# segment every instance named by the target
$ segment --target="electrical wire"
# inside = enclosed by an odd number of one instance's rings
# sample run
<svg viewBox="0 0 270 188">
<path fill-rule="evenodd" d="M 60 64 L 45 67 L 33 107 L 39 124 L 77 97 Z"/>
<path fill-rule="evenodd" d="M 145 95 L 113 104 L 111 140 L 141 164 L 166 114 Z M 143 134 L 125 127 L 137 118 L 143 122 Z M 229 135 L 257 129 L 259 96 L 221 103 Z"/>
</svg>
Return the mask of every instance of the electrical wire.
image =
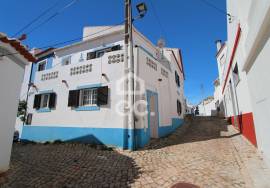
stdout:
<svg viewBox="0 0 270 188">
<path fill-rule="evenodd" d="M 20 29 L 13 35 L 12 36 L 11 38 L 14 38 L 15 37 L 23 31 L 29 27 L 34 23 L 40 19 L 42 17 L 52 10 L 61 0 L 58 0 L 58 1 L 44 11 L 42 13 L 32 20 L 30 22 Z"/>
<path fill-rule="evenodd" d="M 60 42 L 45 46 L 41 47 L 38 47 L 38 49 L 44 49 L 52 47 L 57 47 L 57 46 L 65 44 L 76 41 L 81 40 L 88 37 L 93 36 L 100 33 L 104 32 L 111 29 L 124 23 L 126 21 L 121 21 L 123 22 L 120 22 L 109 27 L 104 29 L 88 35 L 81 37 L 74 38 L 70 40 L 65 40 L 67 41 Z M 19 52 L 14 52 L 16 53 L 9 53 L 0 55 L 0 57 L 7 56 L 11 55 L 20 54 Z"/>
<path fill-rule="evenodd" d="M 45 24 L 60 14 L 66 9 L 73 5 L 74 4 L 80 0 L 72 0 L 72 1 L 61 9 L 59 10 L 55 13 L 49 17 L 41 23 L 26 33 L 28 35 L 32 33 L 34 31 L 39 28 L 43 25 Z"/>
<path fill-rule="evenodd" d="M 200 0 L 200 1 L 208 6 L 213 8 L 217 10 L 217 11 L 226 15 L 230 17 L 234 17 L 232 15 L 218 7 L 211 3 L 206 0 Z"/>
</svg>

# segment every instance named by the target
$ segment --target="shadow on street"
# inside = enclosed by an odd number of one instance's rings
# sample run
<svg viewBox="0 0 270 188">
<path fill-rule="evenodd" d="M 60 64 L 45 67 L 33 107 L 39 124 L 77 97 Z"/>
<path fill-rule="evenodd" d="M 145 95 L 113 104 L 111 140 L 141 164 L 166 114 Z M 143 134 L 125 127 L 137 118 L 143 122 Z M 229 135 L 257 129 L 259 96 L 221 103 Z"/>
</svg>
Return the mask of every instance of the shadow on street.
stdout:
<svg viewBox="0 0 270 188">
<path fill-rule="evenodd" d="M 166 137 L 156 139 L 152 139 L 150 143 L 141 150 L 158 149 L 165 147 L 187 143 L 197 142 L 221 138 L 231 138 L 231 137 L 239 135 L 241 133 L 233 134 L 235 135 L 225 136 L 221 135 L 222 132 L 227 132 L 228 130 L 227 126 L 230 125 L 225 120 L 220 118 L 214 117 L 202 117 L 194 116 L 196 117 L 192 117 L 189 121 L 190 125 L 189 126 L 185 131 L 184 134 L 181 126 L 174 132 Z"/>
</svg>

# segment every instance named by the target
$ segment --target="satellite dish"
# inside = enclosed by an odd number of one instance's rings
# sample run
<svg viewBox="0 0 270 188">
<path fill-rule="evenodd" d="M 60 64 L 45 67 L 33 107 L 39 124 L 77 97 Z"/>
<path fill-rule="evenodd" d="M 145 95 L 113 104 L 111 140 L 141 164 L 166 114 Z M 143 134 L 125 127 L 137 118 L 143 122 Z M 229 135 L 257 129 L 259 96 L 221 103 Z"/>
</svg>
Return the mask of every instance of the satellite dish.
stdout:
<svg viewBox="0 0 270 188">
<path fill-rule="evenodd" d="M 165 40 L 161 38 L 161 39 L 158 40 L 158 42 L 157 46 L 160 48 L 164 48 L 165 44 Z"/>
</svg>

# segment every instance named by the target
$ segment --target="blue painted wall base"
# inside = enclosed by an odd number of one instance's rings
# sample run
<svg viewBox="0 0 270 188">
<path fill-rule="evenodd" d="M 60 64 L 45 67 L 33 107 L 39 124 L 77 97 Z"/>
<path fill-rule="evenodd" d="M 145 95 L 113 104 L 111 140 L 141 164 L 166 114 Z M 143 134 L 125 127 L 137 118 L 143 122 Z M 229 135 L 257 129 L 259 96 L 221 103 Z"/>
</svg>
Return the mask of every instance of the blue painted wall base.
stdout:
<svg viewBox="0 0 270 188">
<path fill-rule="evenodd" d="M 132 130 L 123 129 L 119 128 L 87 128 L 74 126 L 72 127 L 48 126 L 41 126 L 25 125 L 23 128 L 21 138 L 22 141 L 29 141 L 42 142 L 59 140 L 67 142 L 75 142 L 90 143 L 101 144 L 118 147 L 124 149 L 131 149 L 131 145 L 129 141 L 130 136 L 128 136 Z"/>
<path fill-rule="evenodd" d="M 86 143 L 103 144 L 108 146 L 112 146 L 124 149 L 128 149 L 131 150 L 144 147 L 150 140 L 150 128 L 142 129 L 135 129 L 135 141 L 131 140 L 133 132 L 132 129 L 110 128 L 91 128 L 74 126 L 72 127 L 50 126 L 45 126 L 25 125 L 23 128 L 21 138 L 22 141 L 29 141 L 42 142 L 60 140 L 66 142 L 77 142 Z M 163 137 L 168 135 L 174 131 L 177 128 L 183 124 L 183 119 L 173 118 L 172 121 L 172 125 L 159 127 L 158 131 L 159 137 Z"/>
<path fill-rule="evenodd" d="M 183 125 L 183 119 L 176 118 L 172 118 L 172 125 L 167 126 L 163 126 L 159 127 L 158 132 L 159 137 L 163 137 L 168 135 L 175 131 L 176 129 L 182 125 Z"/>
</svg>

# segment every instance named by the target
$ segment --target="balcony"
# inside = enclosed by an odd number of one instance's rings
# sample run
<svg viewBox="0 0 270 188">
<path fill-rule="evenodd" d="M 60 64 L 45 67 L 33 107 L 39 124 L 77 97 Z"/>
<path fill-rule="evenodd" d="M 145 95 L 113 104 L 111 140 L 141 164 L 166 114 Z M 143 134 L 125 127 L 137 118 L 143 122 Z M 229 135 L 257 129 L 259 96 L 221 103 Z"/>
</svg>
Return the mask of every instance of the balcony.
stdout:
<svg viewBox="0 0 270 188">
<path fill-rule="evenodd" d="M 70 82 L 81 82 L 79 83 L 87 82 L 100 83 L 101 76 L 104 71 L 106 71 L 118 68 L 117 64 L 124 64 L 124 54 L 123 50 L 117 50 L 119 51 L 114 51 L 106 53 L 101 57 L 89 60 L 78 61 L 74 60 L 77 57 L 72 58 L 72 62 L 67 65 L 61 65 L 61 58 L 55 60 L 56 62 L 51 69 L 43 70 L 45 71 L 36 72 L 35 80 L 35 84 L 50 84 L 54 84 L 57 82 L 62 82 L 62 80 L 66 80 Z"/>
</svg>

